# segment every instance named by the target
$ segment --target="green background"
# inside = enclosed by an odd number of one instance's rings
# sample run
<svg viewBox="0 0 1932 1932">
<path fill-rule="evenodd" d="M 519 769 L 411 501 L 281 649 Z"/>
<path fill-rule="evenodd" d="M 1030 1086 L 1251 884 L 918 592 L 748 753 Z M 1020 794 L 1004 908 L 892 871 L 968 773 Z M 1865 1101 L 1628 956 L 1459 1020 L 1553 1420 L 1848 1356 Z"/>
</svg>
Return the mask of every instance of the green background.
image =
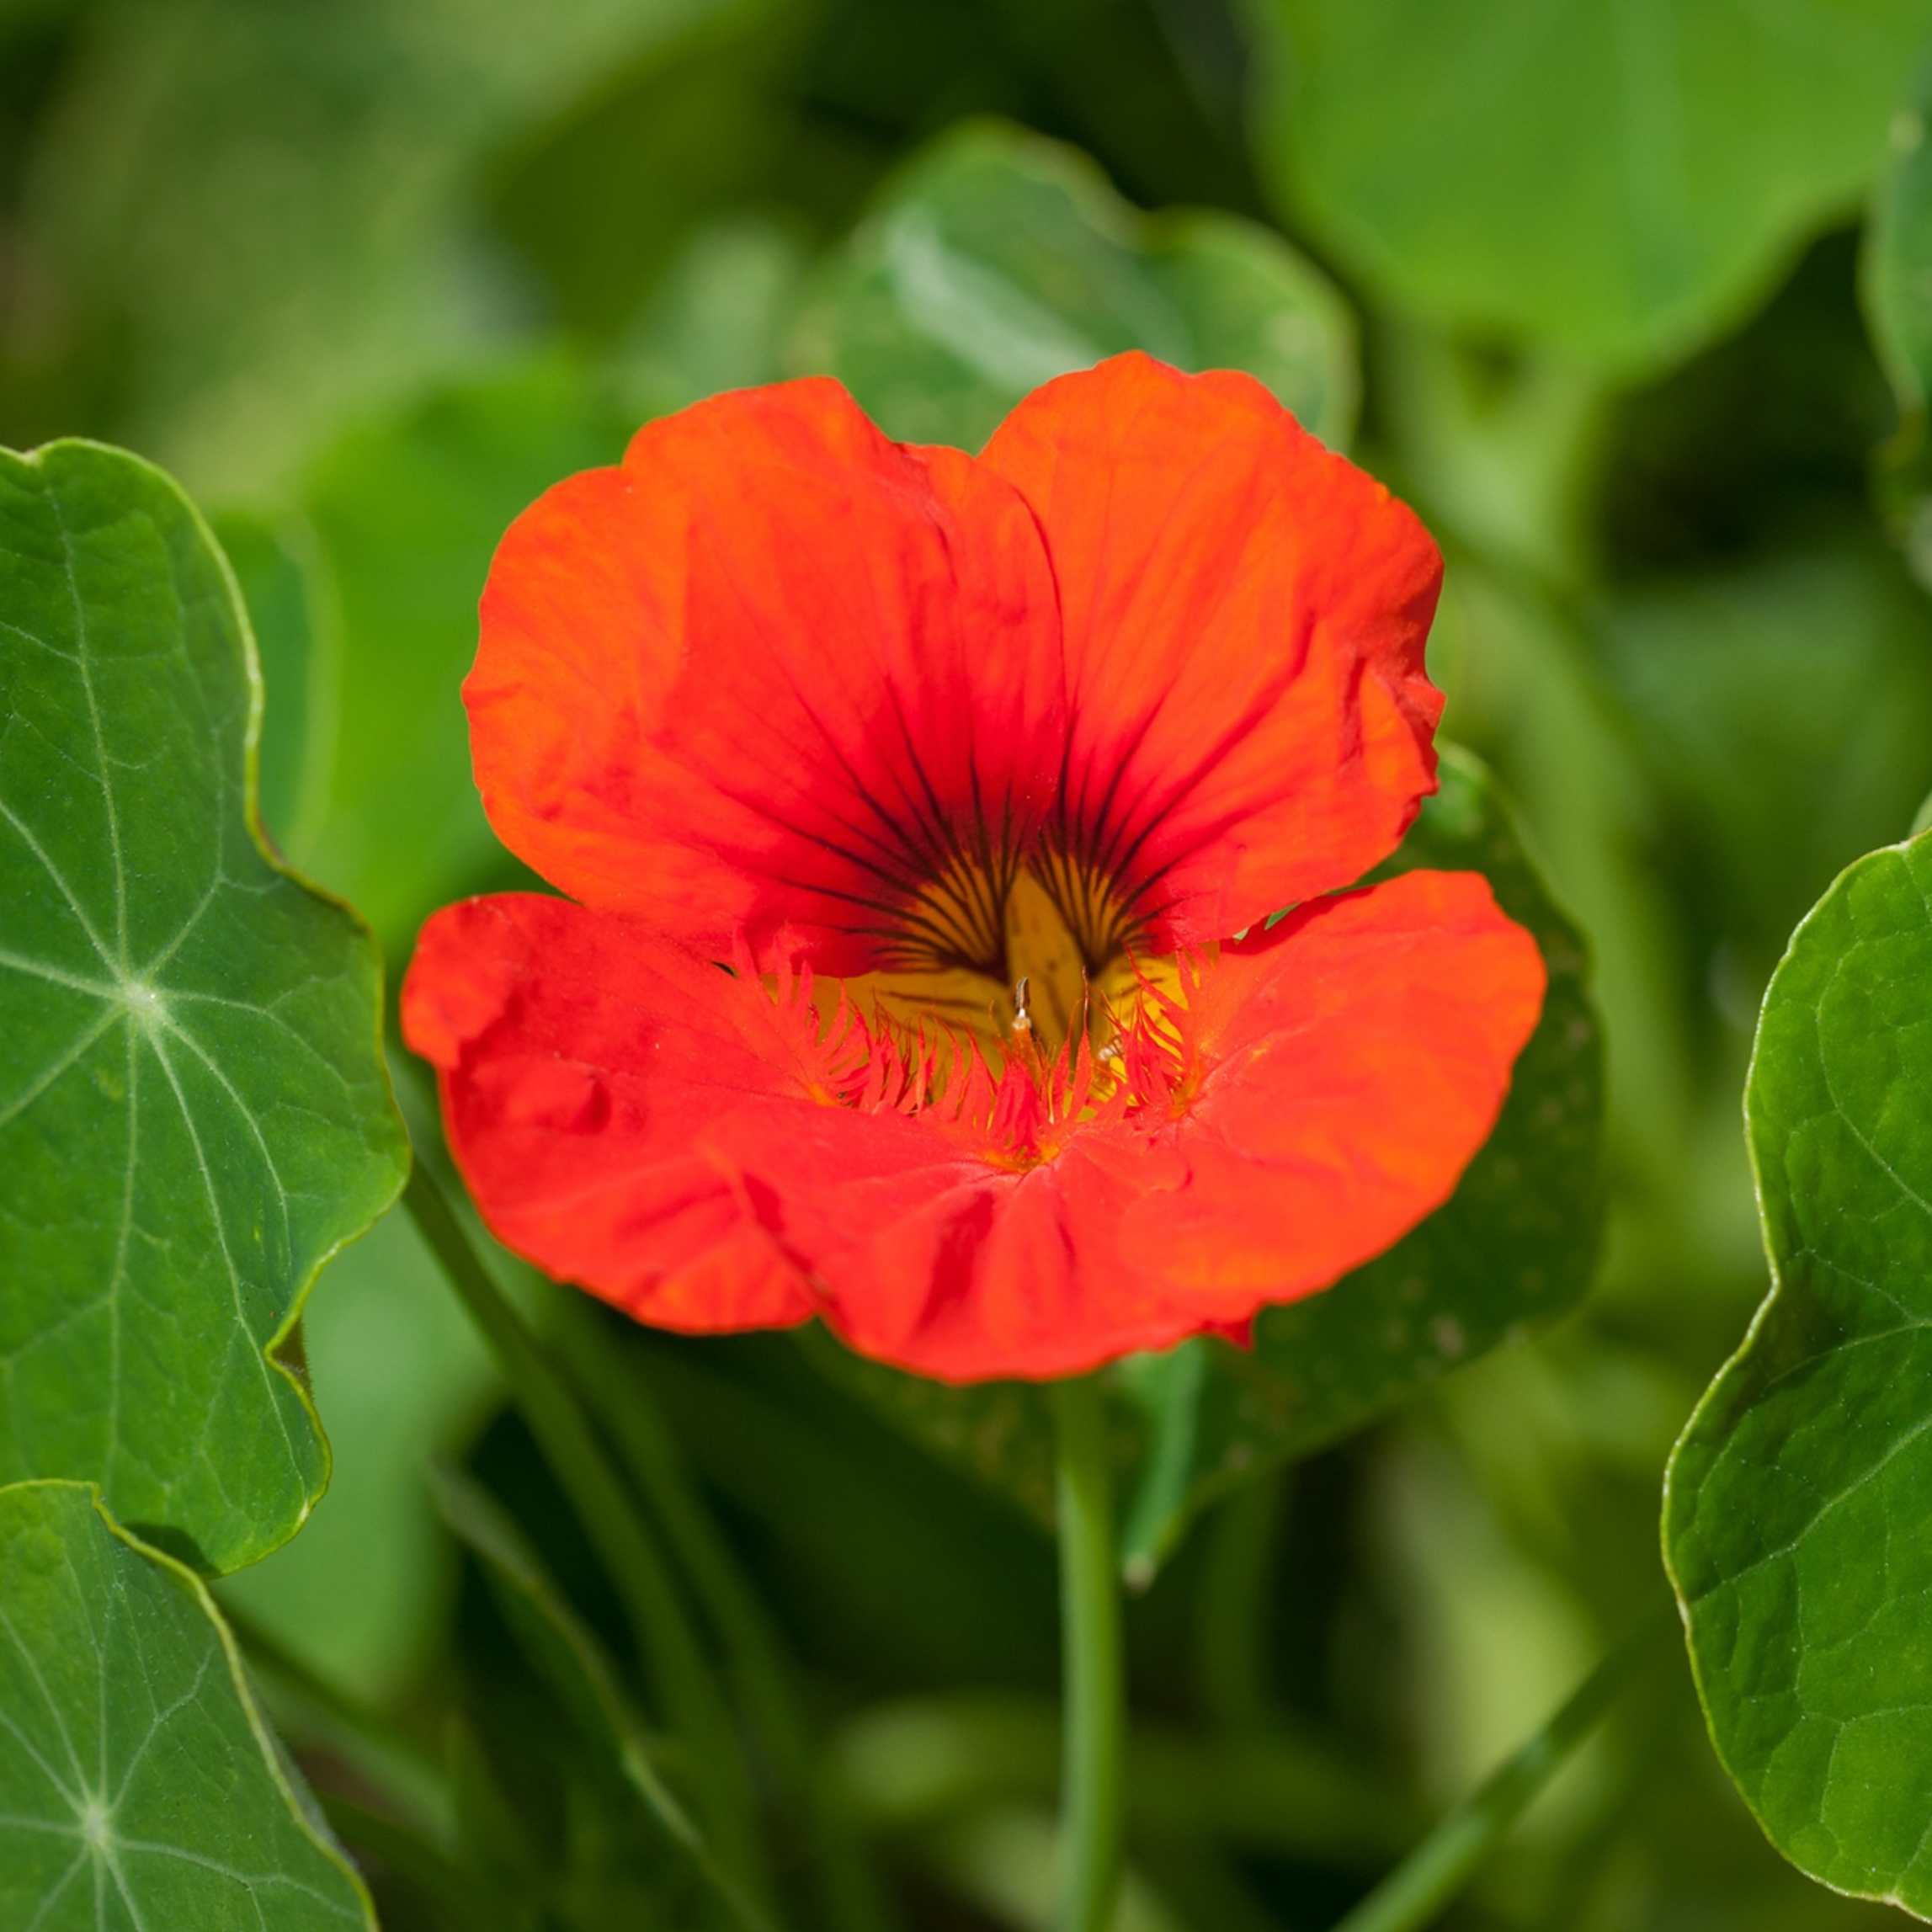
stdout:
<svg viewBox="0 0 1932 1932">
<path fill-rule="evenodd" d="M 473 599 L 506 520 L 559 474 L 615 457 L 638 421 L 720 387 L 828 368 L 902 435 L 976 439 L 1028 383 L 1117 346 L 1252 368 L 1424 513 L 1450 567 L 1430 663 L 1450 699 L 1444 731 L 1493 770 L 1521 844 L 1590 961 L 1608 1092 L 1602 1179 L 1530 1180 L 1572 1301 L 1600 1208 L 1601 1264 L 1573 1312 L 1519 1333 L 1509 1298 L 1479 1284 L 1499 1349 L 1421 1320 L 1371 1359 L 1445 1361 L 1405 1400 L 1233 1458 L 1239 1482 L 1184 1530 L 1161 1511 L 1240 1443 L 1195 1377 L 1207 1350 L 1123 1378 L 1123 1450 L 1148 1477 L 1162 1562 L 1129 1611 L 1136 1721 L 1131 1923 L 1155 1927 L 1324 1927 L 1656 1600 L 1658 1482 L 1673 1442 L 1767 1285 L 1738 1105 L 1758 1003 L 1794 925 L 1848 862 L 1904 834 L 1932 782 L 1932 640 L 1920 422 L 1929 365 L 1925 131 L 1913 80 L 1932 20 L 1905 0 L 1695 7 L 1178 0 L 657 0 L 632 3 L 0 0 L 0 445 L 109 438 L 162 463 L 211 514 L 258 630 L 265 685 L 261 809 L 280 852 L 368 918 L 393 977 L 425 913 L 463 891 L 517 881 L 475 806 L 455 689 L 473 647 Z M 975 1931 L 1040 1924 L 1054 1775 L 1053 1576 L 1026 1419 L 1009 1408 L 909 1416 L 785 1339 L 595 1339 L 654 1407 L 795 1659 L 826 1768 L 907 1925 Z M 394 1216 L 325 1269 L 304 1321 L 305 1358 L 336 1471 L 301 1535 L 216 1587 L 219 1597 L 454 1773 L 418 1809 L 491 1876 L 485 1908 L 514 1924 L 599 1928 L 690 1888 L 587 1721 L 581 1748 L 557 1743 L 558 1689 L 516 1644 L 499 1563 L 429 1473 L 442 1461 L 498 1497 L 634 1696 L 621 1621 L 412 1230 Z M 1688 1671 L 1669 1658 L 1531 1814 L 1448 1922 L 1465 1932 L 1855 1932 L 1895 1916 L 1820 1890 L 1776 1855 L 1711 1750 Z M 301 1766 L 330 1802 L 367 1799 L 363 1759 L 284 1671 L 270 1685 Z M 405 1871 L 367 1852 L 391 1932 L 439 1925 Z"/>
</svg>

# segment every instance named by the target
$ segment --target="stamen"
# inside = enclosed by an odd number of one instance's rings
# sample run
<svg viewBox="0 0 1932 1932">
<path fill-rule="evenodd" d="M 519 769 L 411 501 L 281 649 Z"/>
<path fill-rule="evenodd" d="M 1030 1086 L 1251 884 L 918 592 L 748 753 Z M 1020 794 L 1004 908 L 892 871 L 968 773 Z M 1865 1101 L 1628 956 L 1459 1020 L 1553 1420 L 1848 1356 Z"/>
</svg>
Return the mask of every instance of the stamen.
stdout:
<svg viewBox="0 0 1932 1932">
<path fill-rule="evenodd" d="M 1029 1008 L 1030 975 L 1022 975 L 1017 982 L 1014 996 L 1016 1012 L 1013 1030 L 1015 1033 L 1029 1033 L 1032 1030 L 1033 1024 Z"/>
</svg>

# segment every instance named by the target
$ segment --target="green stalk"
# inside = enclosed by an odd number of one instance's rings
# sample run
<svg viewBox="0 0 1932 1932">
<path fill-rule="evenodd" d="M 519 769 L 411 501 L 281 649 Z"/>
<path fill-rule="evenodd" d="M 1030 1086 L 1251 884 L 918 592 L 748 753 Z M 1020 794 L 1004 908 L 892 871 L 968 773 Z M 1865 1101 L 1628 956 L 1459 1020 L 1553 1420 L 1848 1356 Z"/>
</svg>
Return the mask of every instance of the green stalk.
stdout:
<svg viewBox="0 0 1932 1932">
<path fill-rule="evenodd" d="M 880 1932 L 888 1916 L 840 1792 L 819 1766 L 790 1656 L 755 1592 L 698 1494 L 649 1390 L 612 1343 L 599 1310 L 587 1300 L 572 1300 L 559 1310 L 556 1332 L 565 1367 L 584 1393 L 654 1516 L 727 1654 L 742 1706 L 769 1752 L 778 1780 L 806 1823 L 828 1919 L 847 1932 Z"/>
<path fill-rule="evenodd" d="M 518 1407 L 605 1566 L 628 1613 L 647 1671 L 672 1727 L 687 1746 L 698 1809 L 711 1833 L 719 1860 L 762 1895 L 766 1889 L 753 1801 L 732 1716 L 663 1562 L 620 1478 L 559 1372 L 496 1282 L 427 1164 L 417 1159 L 403 1198 L 411 1216 L 493 1352 Z"/>
<path fill-rule="evenodd" d="M 355 1761 L 358 1770 L 439 1831 L 448 1828 L 453 1810 L 446 1772 L 436 1755 L 421 1741 L 382 1711 L 352 1695 L 287 1647 L 269 1629 L 226 1600 L 220 1600 L 223 1618 L 241 1646 L 252 1673 L 266 1678 L 303 1710 L 306 1723 L 318 1723 L 336 1748 Z"/>
<path fill-rule="evenodd" d="M 1119 1587 L 1115 1557 L 1108 1427 L 1104 1396 L 1098 1381 L 1083 1377 L 1055 1385 L 1062 1653 L 1065 1692 L 1062 1848 L 1063 1895 L 1059 1932 L 1109 1932 L 1120 1882 L 1123 1835 L 1126 1691 Z"/>
<path fill-rule="evenodd" d="M 1608 1654 L 1544 1726 L 1472 1795 L 1444 1818 L 1392 1874 L 1340 1923 L 1334 1932 L 1420 1932 L 1436 1920 L 1461 1892 L 1482 1864 L 1596 1724 L 1635 1673 L 1650 1646 L 1668 1626 L 1660 1615 L 1647 1621 Z"/>
</svg>

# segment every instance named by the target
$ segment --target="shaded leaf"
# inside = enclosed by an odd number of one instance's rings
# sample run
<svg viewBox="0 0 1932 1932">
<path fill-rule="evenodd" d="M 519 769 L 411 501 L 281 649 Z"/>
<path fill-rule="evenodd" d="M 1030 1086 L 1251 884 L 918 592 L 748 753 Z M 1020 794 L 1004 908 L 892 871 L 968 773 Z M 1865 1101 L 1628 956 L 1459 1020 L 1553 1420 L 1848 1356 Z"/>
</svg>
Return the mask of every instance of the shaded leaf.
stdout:
<svg viewBox="0 0 1932 1932">
<path fill-rule="evenodd" d="M 1882 493 L 1896 531 L 1919 581 L 1932 588 L 1932 448 L 1928 447 L 1928 407 L 1932 402 L 1932 139 L 1928 139 L 1928 114 L 1932 113 L 1932 61 L 1922 67 L 1912 98 L 1892 120 L 1891 165 L 1881 181 L 1865 240 L 1861 275 L 1863 296 L 1871 333 L 1897 400 L 1901 423 L 1892 441 L 1881 454 Z"/>
<path fill-rule="evenodd" d="M 232 511 L 210 519 L 212 530 L 234 573 L 256 643 L 263 699 L 258 756 L 258 807 L 265 831 L 279 850 L 297 854 L 310 845 L 333 754 L 341 678 L 339 636 L 322 588 L 322 564 L 313 534 L 295 520 Z"/>
<path fill-rule="evenodd" d="M 1690 939 L 1724 946 L 1723 968 L 1743 983 L 1739 1032 L 1748 1031 L 1762 987 L 1793 925 L 1823 887 L 1850 860 L 1897 832 L 1932 776 L 1932 666 L 1925 603 L 1885 540 L 1861 517 L 1814 532 L 1784 531 L 1778 544 L 1727 567 L 1642 580 L 1620 591 L 1605 606 L 1605 666 L 1641 728 L 1636 737 L 1652 768 L 1653 795 L 1674 807 L 1675 833 L 1661 863 L 1688 876 L 1680 926 Z"/>
<path fill-rule="evenodd" d="M 658 1773 L 638 1720 L 610 1663 L 593 1635 L 562 1597 L 513 1518 L 480 1486 L 451 1468 L 435 1471 L 433 1484 L 436 1503 L 448 1527 L 483 1566 L 498 1605 L 524 1653 L 559 1703 L 577 1741 L 590 1745 L 596 1763 L 636 1806 L 639 1805 L 729 1912 L 732 1923 L 758 1929 L 764 1918 L 716 1861 L 689 1815 Z"/>
<path fill-rule="evenodd" d="M 0 898 L 8 914 L 0 957 L 0 1035 L 9 1042 L 0 1152 L 0 1476 L 75 1475 L 97 1479 L 120 1518 L 218 1570 L 249 1562 L 294 1533 L 325 1483 L 327 1455 L 301 1379 L 277 1359 L 320 1264 L 384 1211 L 401 1185 L 407 1151 L 380 1056 L 378 961 L 354 915 L 281 871 L 258 844 L 252 794 L 257 679 L 246 621 L 224 562 L 192 508 L 160 471 L 120 451 L 72 442 L 0 462 Z"/>
<path fill-rule="evenodd" d="M 418 1473 L 437 1455 L 449 1453 L 487 1410 L 498 1381 L 491 1358 L 407 1216 L 393 1214 L 330 1264 L 324 1285 L 302 1321 L 306 1361 L 329 1420 L 333 1458 L 328 1495 L 300 1535 L 223 1586 L 223 1604 L 253 1618 L 327 1681 L 375 1698 L 402 1689 L 446 1637 L 456 1563 Z"/>
<path fill-rule="evenodd" d="M 1381 294 L 1440 324 L 1536 343 L 1622 372 L 1667 365 L 1738 320 L 1766 293 L 1802 241 L 1852 202 L 1876 173 L 1898 86 L 1929 29 L 1921 0 L 1766 0 L 1751 8 L 1626 7 L 1509 0 L 1373 0 L 1341 8 L 1317 0 L 1251 0 L 1266 48 L 1257 120 L 1261 162 L 1280 200 Z"/>
<path fill-rule="evenodd" d="M 118 1529 L 86 1484 L 36 1481 L 0 1489 L 0 1923 L 38 1932 L 335 1932 L 375 1925 L 366 1893 L 322 1825 L 258 1711 L 237 1653 L 202 1583 L 184 1567 Z"/>
<path fill-rule="evenodd" d="M 1774 1843 L 1802 1869 L 1835 1888 L 1932 1916 L 1932 1653 L 1925 1643 L 1924 1605 L 1932 1584 L 1932 837 L 1924 835 L 1850 865 L 1798 928 L 1765 997 L 1746 1093 L 1746 1124 L 1774 1284 L 1741 1349 L 1712 1383 L 1676 1448 L 1667 1479 L 1663 1525 L 1667 1559 L 1685 1610 L 1692 1661 L 1716 1750 Z"/>
<path fill-rule="evenodd" d="M 1134 347 L 1185 369 L 1243 368 L 1260 377 L 1310 428 L 1333 444 L 1347 442 L 1357 402 L 1354 328 L 1345 308 L 1327 280 L 1274 234 L 1237 217 L 1201 211 L 1142 216 L 1120 199 L 1093 162 L 1076 151 L 994 122 L 948 134 L 913 162 L 827 269 L 792 344 L 796 365 L 838 375 L 891 435 L 977 450 L 1013 404 L 1038 383 Z"/>
</svg>

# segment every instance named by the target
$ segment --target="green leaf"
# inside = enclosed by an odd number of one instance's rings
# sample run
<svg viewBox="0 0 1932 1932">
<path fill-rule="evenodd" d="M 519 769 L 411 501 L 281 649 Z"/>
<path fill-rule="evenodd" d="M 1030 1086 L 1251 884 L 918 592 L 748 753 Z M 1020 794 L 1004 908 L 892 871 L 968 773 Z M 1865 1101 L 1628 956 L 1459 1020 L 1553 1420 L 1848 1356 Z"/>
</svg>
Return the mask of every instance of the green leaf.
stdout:
<svg viewBox="0 0 1932 1932">
<path fill-rule="evenodd" d="M 1922 0 L 1767 0 L 1748 8 L 1507 0 L 1249 0 L 1264 48 L 1257 120 L 1262 167 L 1280 202 L 1382 295 L 1445 326 L 1540 343 L 1621 373 L 1655 369 L 1685 354 L 1748 313 L 1814 231 L 1851 205 L 1877 172 L 1900 79 L 1929 31 Z"/>
<path fill-rule="evenodd" d="M 482 1565 L 506 1620 L 576 1729 L 593 1742 L 624 1783 L 668 1834 L 695 1852 L 700 1845 L 690 1818 L 659 1776 L 615 1673 L 596 1640 L 561 1595 L 517 1524 L 486 1490 L 451 1467 L 433 1470 L 433 1494 L 445 1525 Z"/>
<path fill-rule="evenodd" d="M 1684 1609 L 1693 1665 L 1716 1750 L 1775 1844 L 1805 1871 L 1832 1887 L 1932 1917 L 1932 1663 L 1924 1609 L 1932 1583 L 1932 834 L 1861 858 L 1844 873 L 1798 928 L 1764 1001 L 1746 1096 L 1747 1126 L 1773 1286 L 1738 1352 L 1713 1381 L 1678 1444 L 1668 1472 L 1663 1522 L 1666 1557 Z"/>
<path fill-rule="evenodd" d="M 1754 1004 L 1791 929 L 1824 884 L 1853 858 L 1897 833 L 1924 791 L 1932 732 L 1932 671 L 1924 598 L 1867 517 L 1809 532 L 1785 528 L 1775 545 L 1721 567 L 1640 580 L 1623 587 L 1605 604 L 1605 666 L 1640 728 L 1633 735 L 1653 772 L 1652 795 L 1675 808 L 1670 865 L 1690 882 L 1678 944 L 1708 947 Z"/>
<path fill-rule="evenodd" d="M 259 844 L 252 792 L 258 684 L 247 625 L 226 567 L 200 519 L 166 476 L 135 457 L 97 445 L 66 442 L 26 458 L 0 454 L 0 1035 L 9 1045 L 0 1129 L 0 1477 L 81 1475 L 98 1482 L 119 1518 L 217 1571 L 249 1562 L 294 1533 L 325 1485 L 327 1454 L 301 1377 L 277 1358 L 321 1263 L 383 1212 L 402 1184 L 407 1151 L 380 1056 L 378 962 L 355 917 L 283 871 Z"/>
<path fill-rule="evenodd" d="M 563 1597 L 517 1523 L 487 1490 L 455 1470 L 442 1468 L 433 1473 L 434 1499 L 448 1527 L 482 1567 L 503 1618 L 570 1728 L 558 1775 L 597 1772 L 605 1793 L 617 1797 L 618 1822 L 603 1846 L 612 1870 L 598 1875 L 579 1870 L 571 1874 L 574 1890 L 664 1877 L 669 1863 L 700 1881 L 708 1903 L 721 1909 L 730 1924 L 760 1932 L 768 1921 L 720 1865 L 684 1808 L 660 1775 L 638 1719 L 604 1651 Z M 694 1913 L 689 1899 L 679 1912 L 659 1899 L 657 1908 L 685 1923 Z M 588 1834 L 579 1830 L 577 1850 L 589 1865 Z M 649 1823 L 639 1834 L 639 1810 Z"/>
<path fill-rule="evenodd" d="M 658 286 L 635 317 L 609 361 L 620 395 L 639 418 L 670 412 L 726 390 L 779 381 L 785 375 L 783 349 L 812 252 L 800 226 L 766 216 L 742 216 L 715 221 L 698 231 L 668 263 Z"/>
<path fill-rule="evenodd" d="M 1312 429 L 1332 444 L 1345 444 L 1354 424 L 1357 386 L 1353 322 L 1328 282 L 1275 235 L 1234 216 L 1199 211 L 1144 216 L 1123 202 L 1084 155 L 1000 124 L 982 122 L 949 134 L 914 160 L 829 266 L 793 342 L 795 364 L 836 375 L 893 436 L 977 449 L 1019 397 L 1047 379 L 1136 347 L 1183 368 L 1242 367 L 1258 375 Z"/>
<path fill-rule="evenodd" d="M 1861 269 L 1862 295 L 1871 335 L 1897 400 L 1901 422 L 1897 435 L 1881 454 L 1881 494 L 1892 524 L 1920 582 L 1932 588 L 1932 450 L 1928 444 L 1928 405 L 1932 402 L 1932 140 L 1927 139 L 1927 119 L 1932 112 L 1932 61 L 1922 67 L 1911 101 L 1893 120 L 1891 165 L 1880 186 L 1866 236 Z"/>
<path fill-rule="evenodd" d="M 428 1664 L 446 1632 L 455 1563 L 418 1473 L 435 1456 L 452 1453 L 487 1411 L 496 1381 L 492 1360 L 407 1215 L 390 1215 L 333 1263 L 303 1323 L 305 1357 L 316 1386 L 325 1393 L 333 1458 L 327 1502 L 298 1536 L 223 1586 L 223 1604 L 247 1614 L 325 1679 L 375 1699 L 401 1693 Z"/>
<path fill-rule="evenodd" d="M 1505 909 L 1535 934 L 1551 974 L 1543 1019 L 1519 1062 L 1501 1120 L 1449 1203 L 1386 1253 L 1323 1294 L 1260 1316 L 1252 1351 L 1203 1338 L 1162 1355 L 1131 1358 L 1113 1370 L 1119 1455 L 1131 1466 L 1122 1557 L 1131 1579 L 1148 1581 L 1197 1510 L 1214 1496 L 1275 1462 L 1306 1454 L 1359 1428 L 1528 1324 L 1563 1312 L 1583 1293 L 1594 1269 L 1600 1205 L 1597 1172 L 1602 1098 L 1599 1042 L 1579 937 L 1546 897 L 1485 769 L 1470 756 L 1445 747 L 1440 788 L 1384 873 L 1422 867 L 1484 872 Z M 1043 1392 L 1035 1385 L 997 1382 L 955 1391 L 851 1357 L 822 1336 L 804 1340 L 808 1355 L 909 1434 L 1044 1519 L 1051 1514 L 1051 1430 Z"/>
<path fill-rule="evenodd" d="M 212 519 L 213 531 L 231 566 L 256 640 L 263 700 L 258 753 L 258 806 L 265 830 L 279 850 L 298 854 L 311 844 L 333 753 L 341 676 L 339 636 L 322 589 L 322 566 L 314 535 L 295 519 L 274 519 L 247 512 L 230 512 Z"/>
<path fill-rule="evenodd" d="M 375 1920 L 365 1889 L 324 1828 L 258 1709 L 236 1649 L 201 1582 L 185 1567 L 120 1530 L 83 1483 L 35 1481 L 0 1489 L 0 1923 L 38 1932 L 374 1932 Z"/>
</svg>

